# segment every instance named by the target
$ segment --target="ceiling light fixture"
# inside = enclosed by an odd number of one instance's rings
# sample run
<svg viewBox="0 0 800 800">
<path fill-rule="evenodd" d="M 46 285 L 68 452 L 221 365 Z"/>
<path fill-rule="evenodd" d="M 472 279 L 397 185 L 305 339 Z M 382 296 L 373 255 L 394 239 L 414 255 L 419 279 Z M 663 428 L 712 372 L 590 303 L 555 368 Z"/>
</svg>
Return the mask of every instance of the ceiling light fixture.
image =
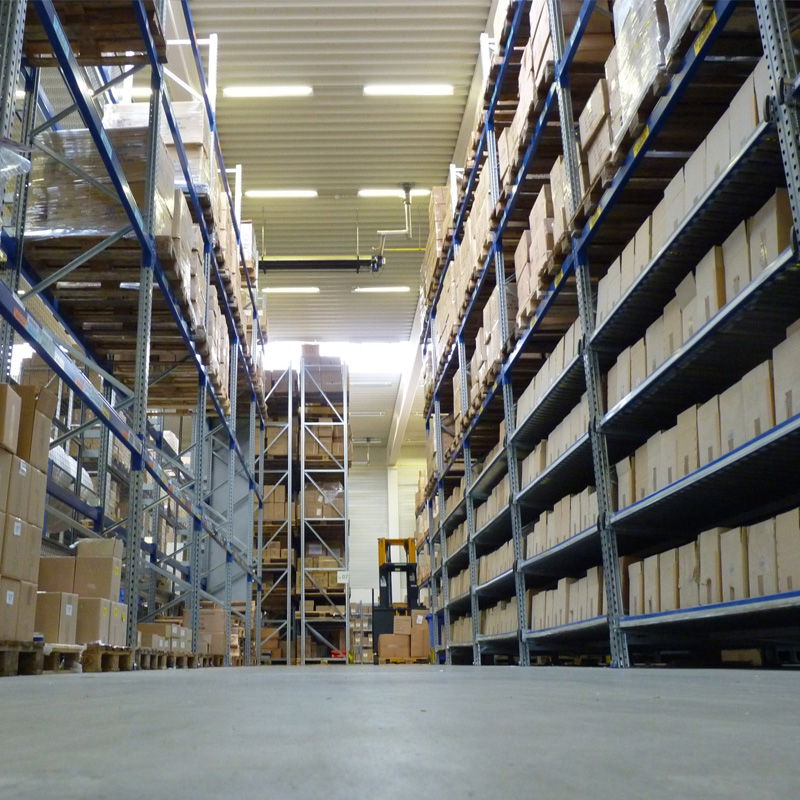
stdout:
<svg viewBox="0 0 800 800">
<path fill-rule="evenodd" d="M 377 418 L 386 416 L 386 411 L 352 411 L 351 409 L 350 414 L 351 417 L 367 418 L 365 417 L 373 417 Z"/>
<path fill-rule="evenodd" d="M 368 84 L 363 86 L 363 94 L 367 96 L 452 96 L 454 93 L 454 86 L 450 84 Z"/>
<path fill-rule="evenodd" d="M 292 189 L 274 190 L 260 189 L 258 190 L 249 190 L 244 193 L 246 197 L 252 199 L 306 199 L 319 197 L 317 190 L 299 189 Z"/>
<path fill-rule="evenodd" d="M 262 85 L 240 86 L 233 86 L 223 87 L 223 96 L 227 98 L 274 98 L 305 97 L 313 95 L 313 87 L 306 85 Z"/>
<path fill-rule="evenodd" d="M 357 287 L 352 290 L 352 293 L 406 293 L 410 291 L 410 286 L 375 286 L 373 287 Z"/>
<path fill-rule="evenodd" d="M 350 384 L 351 387 L 389 387 L 394 385 L 394 382 L 390 381 L 351 381 Z"/>
<path fill-rule="evenodd" d="M 391 189 L 370 189 L 366 188 L 358 190 L 358 197 L 363 198 L 398 198 L 402 199 L 406 196 L 403 188 Z M 420 197 L 430 195 L 430 189 L 411 189 L 410 194 L 411 197 Z"/>
<path fill-rule="evenodd" d="M 268 294 L 320 294 L 320 288 L 315 286 L 300 286 L 294 287 L 291 286 L 287 287 L 263 287 L 261 292 Z"/>
</svg>

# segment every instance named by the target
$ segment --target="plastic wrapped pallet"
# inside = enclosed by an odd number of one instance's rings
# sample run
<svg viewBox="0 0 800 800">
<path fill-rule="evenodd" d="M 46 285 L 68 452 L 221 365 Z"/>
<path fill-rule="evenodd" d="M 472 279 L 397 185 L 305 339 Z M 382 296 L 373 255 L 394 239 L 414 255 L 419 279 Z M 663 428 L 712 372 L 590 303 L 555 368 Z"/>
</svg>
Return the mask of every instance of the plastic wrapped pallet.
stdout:
<svg viewBox="0 0 800 800">
<path fill-rule="evenodd" d="M 26 236 L 30 238 L 44 238 L 109 236 L 129 223 L 122 206 L 94 184 L 79 176 L 44 152 L 37 150 L 33 159 Z M 45 132 L 38 139 L 39 143 L 68 160 L 95 179 L 98 184 L 114 192 L 113 185 L 89 131 L 85 128 Z M 147 128 L 132 128 L 124 130 L 110 130 L 107 134 L 140 211 L 144 212 L 148 133 Z M 171 232 L 172 211 L 174 202 L 172 169 L 165 147 L 156 147 L 155 176 L 155 219 L 154 232 L 156 236 L 169 236 Z"/>
<path fill-rule="evenodd" d="M 616 0 L 613 9 L 614 28 L 616 36 L 616 67 L 617 81 L 615 85 L 609 80 L 609 91 L 616 91 L 621 116 L 620 127 L 615 133 L 613 144 L 614 148 L 621 142 L 631 121 L 665 65 L 665 50 L 668 38 L 668 25 L 663 0 Z"/>
<path fill-rule="evenodd" d="M 677 49 L 684 35 L 696 16 L 708 4 L 702 0 L 664 0 L 669 26 L 669 37 L 666 47 L 666 57 L 670 58 L 677 53 Z"/>
</svg>

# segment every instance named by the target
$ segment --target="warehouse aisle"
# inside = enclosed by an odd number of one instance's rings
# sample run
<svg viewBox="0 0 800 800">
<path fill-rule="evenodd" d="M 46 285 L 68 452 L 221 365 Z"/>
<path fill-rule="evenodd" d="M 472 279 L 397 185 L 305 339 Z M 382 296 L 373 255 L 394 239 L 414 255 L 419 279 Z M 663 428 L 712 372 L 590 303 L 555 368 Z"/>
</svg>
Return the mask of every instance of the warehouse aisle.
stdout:
<svg viewBox="0 0 800 800">
<path fill-rule="evenodd" d="M 773 672 L 552 669 L 480 668 L 391 668 L 277 668 L 221 669 L 4 679 L 0 683 L 2 709 L 0 797 L 174 797 L 369 798 L 375 800 L 472 797 L 769 798 L 794 797 L 800 774 L 797 675 Z"/>
</svg>

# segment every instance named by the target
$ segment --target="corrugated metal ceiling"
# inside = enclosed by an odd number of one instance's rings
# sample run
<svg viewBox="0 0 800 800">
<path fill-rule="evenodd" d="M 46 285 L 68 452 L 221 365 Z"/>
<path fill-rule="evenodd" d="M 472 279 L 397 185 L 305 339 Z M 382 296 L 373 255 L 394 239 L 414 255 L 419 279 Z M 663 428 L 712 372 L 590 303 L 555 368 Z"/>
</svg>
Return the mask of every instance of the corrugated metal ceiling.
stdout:
<svg viewBox="0 0 800 800">
<path fill-rule="evenodd" d="M 311 188 L 319 191 L 319 199 L 282 201 L 244 200 L 243 217 L 254 220 L 265 255 L 355 255 L 358 227 L 362 255 L 377 243 L 377 229 L 403 227 L 402 204 L 398 199 L 357 200 L 357 189 L 394 187 L 408 181 L 425 188 L 442 184 L 446 179 L 477 58 L 479 33 L 485 29 L 491 0 L 294 0 L 191 0 L 198 35 L 219 34 L 218 126 L 227 165 L 243 164 L 246 188 Z M 310 284 L 321 287 L 320 295 L 269 296 L 270 336 L 279 339 L 328 340 L 395 340 L 409 337 L 416 305 L 421 252 L 389 253 L 385 269 L 377 275 L 334 272 L 272 273 L 266 282 L 276 285 Z M 373 82 L 410 82 L 453 83 L 453 98 L 364 98 L 361 86 Z M 278 100 L 224 99 L 220 90 L 226 85 L 303 83 L 314 85 L 314 97 Z M 413 240 L 389 240 L 388 247 L 424 247 L 427 231 L 427 200 L 416 199 L 413 214 L 415 231 Z M 369 283 L 411 285 L 407 295 L 352 295 L 352 287 Z"/>
</svg>

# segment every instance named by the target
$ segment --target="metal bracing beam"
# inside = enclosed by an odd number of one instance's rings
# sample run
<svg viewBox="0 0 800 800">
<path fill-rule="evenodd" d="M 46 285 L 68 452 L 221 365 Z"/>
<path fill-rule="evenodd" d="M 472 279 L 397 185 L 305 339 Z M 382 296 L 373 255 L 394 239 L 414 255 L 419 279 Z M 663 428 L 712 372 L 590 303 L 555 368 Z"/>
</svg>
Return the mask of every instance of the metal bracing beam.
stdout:
<svg viewBox="0 0 800 800">
<path fill-rule="evenodd" d="M 444 488 L 443 469 L 443 454 L 441 406 L 438 394 L 434 398 L 434 430 L 436 455 L 438 506 L 439 513 L 438 532 L 442 565 L 441 574 L 441 586 L 444 630 L 444 634 L 442 643 L 445 648 L 445 664 L 452 664 L 452 654 L 449 646 L 450 630 L 449 587 L 449 569 L 447 563 L 447 554 L 446 537 L 442 525 L 446 501 Z"/>
</svg>

